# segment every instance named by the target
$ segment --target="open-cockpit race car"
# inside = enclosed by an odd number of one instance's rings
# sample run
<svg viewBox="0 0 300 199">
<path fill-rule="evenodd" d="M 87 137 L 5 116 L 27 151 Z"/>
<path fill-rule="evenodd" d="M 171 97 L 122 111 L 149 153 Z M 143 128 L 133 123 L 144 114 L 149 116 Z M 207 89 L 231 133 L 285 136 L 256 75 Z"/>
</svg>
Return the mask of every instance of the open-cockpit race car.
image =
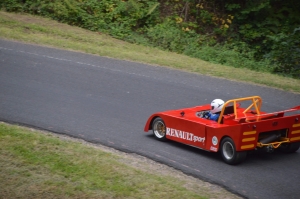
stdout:
<svg viewBox="0 0 300 199">
<path fill-rule="evenodd" d="M 210 104 L 188 108 L 159 112 L 152 115 L 148 120 L 144 129 L 145 132 L 152 130 L 155 137 L 159 140 L 163 141 L 168 139 L 196 147 L 207 151 L 216 152 L 220 151 L 224 161 L 229 164 L 238 164 L 246 158 L 248 151 L 261 149 L 266 151 L 271 152 L 277 149 L 287 153 L 296 152 L 300 146 L 300 106 L 277 112 L 267 113 L 261 111 L 262 99 L 258 96 L 247 97 L 229 100 L 224 104 L 217 121 L 215 121 L 203 118 L 204 113 L 210 110 Z M 241 104 L 245 105 L 243 108 Z"/>
</svg>

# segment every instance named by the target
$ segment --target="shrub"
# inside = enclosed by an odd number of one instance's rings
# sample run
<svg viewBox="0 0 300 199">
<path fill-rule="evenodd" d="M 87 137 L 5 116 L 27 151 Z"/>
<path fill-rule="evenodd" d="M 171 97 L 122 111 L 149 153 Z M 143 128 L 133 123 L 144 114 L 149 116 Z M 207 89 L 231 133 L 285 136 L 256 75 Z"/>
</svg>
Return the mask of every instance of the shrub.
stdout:
<svg viewBox="0 0 300 199">
<path fill-rule="evenodd" d="M 11 12 L 21 12 L 22 10 L 22 5 L 21 5 L 19 0 L 4 0 L 0 2 L 0 8 L 4 8 L 6 11 Z"/>
<path fill-rule="evenodd" d="M 151 43 L 154 46 L 158 46 L 162 48 L 163 49 L 168 50 L 173 52 L 182 53 L 187 45 L 188 45 L 193 42 L 194 38 L 196 35 L 192 33 L 188 33 L 180 29 L 179 28 L 174 22 L 168 19 L 164 22 L 156 25 L 148 29 L 145 35 Z"/>
<path fill-rule="evenodd" d="M 24 12 L 47 17 L 66 23 L 95 31 L 99 31 L 130 42 L 151 46 L 205 60 L 211 62 L 237 67 L 243 67 L 260 71 L 270 71 L 299 78 L 300 74 L 299 42 L 300 38 L 299 34 L 300 28 L 294 28 L 299 26 L 300 18 L 299 10 L 300 3 L 290 0 L 285 0 L 243 1 L 227 0 L 229 1 L 207 0 L 199 1 L 181 0 L 106 0 L 0 0 L 0 7 L 11 12 Z"/>
<path fill-rule="evenodd" d="M 290 75 L 297 78 L 300 78 L 300 28 L 295 28 L 292 34 L 288 34 L 280 33 L 278 34 L 273 36 L 269 36 L 269 39 L 273 42 L 269 42 L 271 43 L 271 49 L 270 53 L 266 54 L 265 57 L 270 60 L 277 65 L 274 67 L 273 72 L 278 73 L 280 73 L 284 75 Z"/>
</svg>

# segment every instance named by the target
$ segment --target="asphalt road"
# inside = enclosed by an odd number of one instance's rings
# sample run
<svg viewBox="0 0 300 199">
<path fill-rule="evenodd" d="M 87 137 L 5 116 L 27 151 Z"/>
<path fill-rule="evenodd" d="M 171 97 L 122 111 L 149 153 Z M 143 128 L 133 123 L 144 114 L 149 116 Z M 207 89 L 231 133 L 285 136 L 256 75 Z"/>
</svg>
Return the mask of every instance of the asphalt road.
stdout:
<svg viewBox="0 0 300 199">
<path fill-rule="evenodd" d="M 229 99 L 254 95 L 260 95 L 263 100 L 263 111 L 274 111 L 286 109 L 300 104 L 300 95 L 264 87 L 193 74 L 171 69 L 73 52 L 8 41 L 0 39 L 0 120 L 12 123 L 17 123 L 47 130 L 80 138 L 95 143 L 100 143 L 123 151 L 142 155 L 180 170 L 187 174 L 222 186 L 229 190 L 246 198 L 296 199 L 300 197 L 300 150 L 293 154 L 274 153 L 270 154 L 256 153 L 250 154 L 242 164 L 235 166 L 231 166 L 224 163 L 219 154 L 211 153 L 170 141 L 165 143 L 156 141 L 151 132 L 147 133 L 143 132 L 144 125 L 149 116 L 154 112 L 199 105 L 210 102 L 213 98 Z"/>
</svg>

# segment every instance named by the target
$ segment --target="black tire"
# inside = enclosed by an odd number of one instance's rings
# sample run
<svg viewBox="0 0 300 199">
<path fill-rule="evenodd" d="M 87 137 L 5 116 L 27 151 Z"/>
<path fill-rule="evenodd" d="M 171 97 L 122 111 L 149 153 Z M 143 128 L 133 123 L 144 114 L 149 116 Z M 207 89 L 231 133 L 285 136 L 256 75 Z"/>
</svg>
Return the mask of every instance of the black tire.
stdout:
<svg viewBox="0 0 300 199">
<path fill-rule="evenodd" d="M 159 118 L 155 118 L 152 124 L 152 127 L 153 133 L 156 138 L 157 139 L 161 141 L 165 141 L 166 139 L 166 127 L 164 122 L 161 118 L 157 117 Z"/>
<path fill-rule="evenodd" d="M 297 151 L 300 147 L 300 142 L 298 142 L 294 143 L 282 144 L 279 148 L 280 151 L 286 153 L 293 153 Z"/>
<path fill-rule="evenodd" d="M 235 145 L 232 139 L 228 137 L 227 137 L 223 139 L 221 143 L 221 147 L 220 149 L 223 160 L 228 164 L 233 165 L 237 164 L 241 162 L 246 158 L 247 154 L 247 152 L 246 151 L 238 152 L 237 153 Z"/>
</svg>

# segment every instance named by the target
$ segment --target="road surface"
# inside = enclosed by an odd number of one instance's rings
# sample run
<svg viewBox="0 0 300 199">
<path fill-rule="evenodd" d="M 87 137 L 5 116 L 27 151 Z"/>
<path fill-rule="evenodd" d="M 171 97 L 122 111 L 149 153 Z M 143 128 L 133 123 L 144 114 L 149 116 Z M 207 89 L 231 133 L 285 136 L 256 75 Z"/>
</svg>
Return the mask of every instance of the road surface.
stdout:
<svg viewBox="0 0 300 199">
<path fill-rule="evenodd" d="M 241 165 L 231 166 L 224 163 L 219 154 L 211 153 L 170 141 L 165 143 L 155 140 L 151 132 L 147 133 L 143 132 L 144 125 L 148 117 L 154 112 L 193 106 L 211 102 L 215 98 L 226 100 L 234 98 L 256 95 L 262 96 L 263 102 L 263 111 L 276 111 L 286 109 L 300 104 L 300 95 L 270 88 L 247 84 L 184 72 L 177 70 L 80 53 L 3 40 L 0 40 L 0 120 L 12 123 L 17 123 L 79 138 L 95 143 L 99 143 L 108 146 L 130 153 L 136 153 L 165 164 L 206 181 L 223 186 L 228 190 L 247 198 L 262 199 L 267 198 L 278 199 L 289 198 L 299 198 L 300 194 L 300 150 L 293 154 L 285 154 L 279 153 L 267 154 L 253 153 Z"/>
</svg>

